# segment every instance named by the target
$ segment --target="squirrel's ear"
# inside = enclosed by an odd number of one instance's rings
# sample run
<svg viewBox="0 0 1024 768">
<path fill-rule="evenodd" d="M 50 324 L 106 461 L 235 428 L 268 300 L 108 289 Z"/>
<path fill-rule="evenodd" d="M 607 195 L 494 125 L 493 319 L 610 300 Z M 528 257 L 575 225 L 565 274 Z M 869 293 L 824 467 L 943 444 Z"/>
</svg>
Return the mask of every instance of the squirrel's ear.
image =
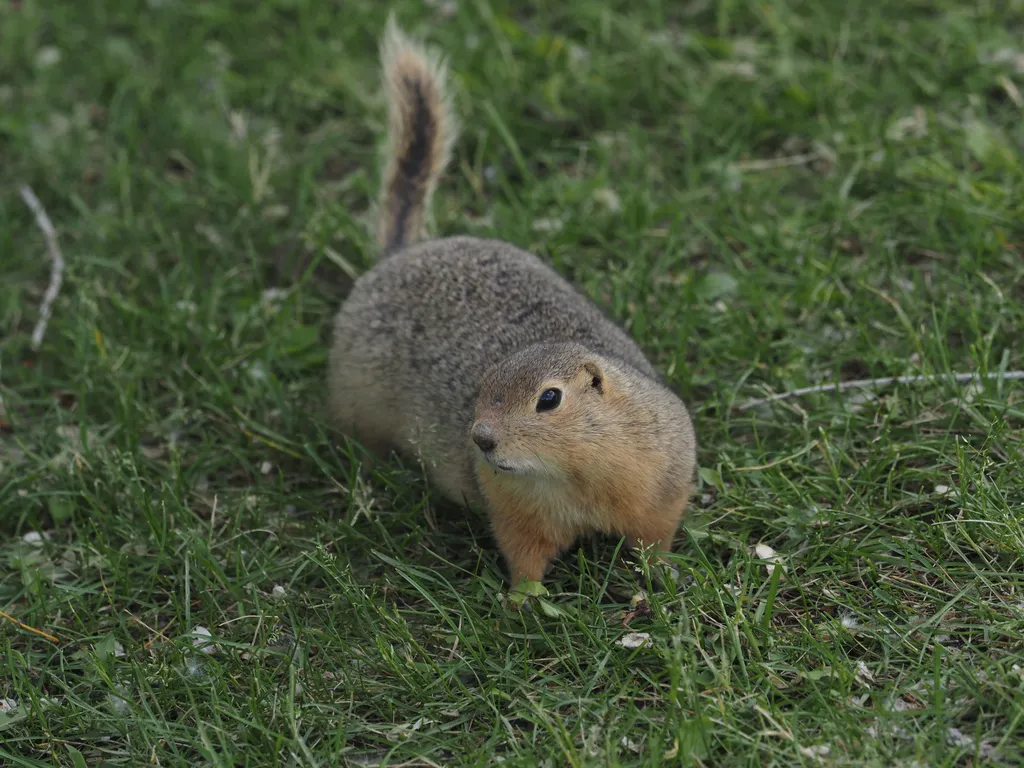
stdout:
<svg viewBox="0 0 1024 768">
<path fill-rule="evenodd" d="M 589 360 L 584 366 L 584 370 L 590 378 L 590 386 L 600 394 L 604 393 L 605 376 L 602 370 L 598 364 Z"/>
</svg>

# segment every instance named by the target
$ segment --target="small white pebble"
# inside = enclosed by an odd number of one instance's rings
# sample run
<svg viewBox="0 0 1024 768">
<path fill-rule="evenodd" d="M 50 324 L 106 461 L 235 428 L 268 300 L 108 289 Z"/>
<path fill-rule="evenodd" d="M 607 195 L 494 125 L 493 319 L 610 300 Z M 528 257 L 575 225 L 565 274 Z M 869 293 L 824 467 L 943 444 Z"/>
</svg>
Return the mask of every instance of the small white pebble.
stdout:
<svg viewBox="0 0 1024 768">
<path fill-rule="evenodd" d="M 621 201 L 618 195 L 613 189 L 607 188 L 600 188 L 594 192 L 594 199 L 606 208 L 613 213 L 618 213 L 621 209 Z"/>
<path fill-rule="evenodd" d="M 41 69 L 47 69 L 59 63 L 62 58 L 62 54 L 59 48 L 52 46 L 46 46 L 38 50 L 35 59 L 36 65 Z"/>
<path fill-rule="evenodd" d="M 275 287 L 271 287 L 263 291 L 261 298 L 261 303 L 268 308 L 276 308 L 284 299 L 287 295 L 287 290 Z"/>
<path fill-rule="evenodd" d="M 272 463 L 268 461 L 263 461 L 260 467 L 260 471 L 262 475 L 268 475 L 272 471 L 273 467 Z"/>
<path fill-rule="evenodd" d="M 43 535 L 36 531 L 31 531 L 23 535 L 22 539 L 26 544 L 41 545 L 43 541 Z"/>
<path fill-rule="evenodd" d="M 248 375 L 256 381 L 265 381 L 268 377 L 265 365 L 260 361 L 256 360 L 246 367 Z"/>
<path fill-rule="evenodd" d="M 275 585 L 272 590 L 271 594 L 274 599 L 281 599 L 285 597 L 286 591 L 284 587 L 280 585 Z"/>
<path fill-rule="evenodd" d="M 556 232 L 562 229 L 565 223 L 560 219 L 556 218 L 542 218 L 534 221 L 532 225 L 533 230 L 539 232 Z"/>
<path fill-rule="evenodd" d="M 649 633 L 640 633 L 628 633 L 615 642 L 616 644 L 629 649 L 644 647 L 648 648 L 654 646 Z"/>
</svg>

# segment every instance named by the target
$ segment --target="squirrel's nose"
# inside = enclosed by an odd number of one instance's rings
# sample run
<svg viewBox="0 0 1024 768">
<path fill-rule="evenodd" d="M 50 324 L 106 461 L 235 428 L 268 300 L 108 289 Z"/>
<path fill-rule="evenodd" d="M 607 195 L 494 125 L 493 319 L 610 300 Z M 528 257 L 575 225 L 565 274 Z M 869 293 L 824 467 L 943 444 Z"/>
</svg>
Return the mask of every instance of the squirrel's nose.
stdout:
<svg viewBox="0 0 1024 768">
<path fill-rule="evenodd" d="M 490 425 L 486 423 L 477 423 L 472 430 L 472 438 L 474 442 L 482 452 L 487 453 L 492 451 L 496 448 L 498 440 L 494 428 Z"/>
</svg>

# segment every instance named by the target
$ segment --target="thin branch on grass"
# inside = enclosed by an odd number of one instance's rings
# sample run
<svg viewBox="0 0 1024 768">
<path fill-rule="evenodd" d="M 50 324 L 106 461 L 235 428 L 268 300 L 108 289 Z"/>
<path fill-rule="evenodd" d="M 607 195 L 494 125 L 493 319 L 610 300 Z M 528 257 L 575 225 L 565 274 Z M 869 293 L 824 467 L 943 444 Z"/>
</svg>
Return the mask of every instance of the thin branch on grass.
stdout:
<svg viewBox="0 0 1024 768">
<path fill-rule="evenodd" d="M 814 448 L 820 446 L 820 441 L 815 440 L 795 453 L 772 462 L 766 464 L 755 466 L 738 467 L 734 470 L 740 472 L 751 471 L 757 471 L 775 467 L 788 462 L 805 454 Z"/>
<path fill-rule="evenodd" d="M 732 162 L 729 167 L 740 172 L 756 172 L 808 164 L 823 157 L 818 153 L 807 153 L 780 157 Z"/>
<path fill-rule="evenodd" d="M 54 636 L 25 624 L 3 611 L 0 611 L 0 617 L 13 623 L 22 629 L 42 637 L 50 641 L 55 644 L 59 644 L 59 640 Z"/>
<path fill-rule="evenodd" d="M 959 383 L 996 379 L 1007 381 L 1014 380 L 1024 380 L 1024 370 L 1018 371 L 994 372 L 983 374 L 972 373 L 921 375 L 912 375 L 855 380 L 811 386 L 748 401 L 738 406 L 738 410 L 743 411 L 766 404 L 809 394 L 829 392 L 842 392 L 854 388 L 871 389 L 894 384 L 909 384 L 925 382 L 952 381 Z"/>
<path fill-rule="evenodd" d="M 65 263 L 60 249 L 56 231 L 46 211 L 32 189 L 26 185 L 22 185 L 19 189 L 21 197 L 34 214 L 37 225 L 44 235 L 51 260 L 51 272 L 50 281 L 40 307 L 40 316 L 32 335 L 31 344 L 33 351 L 38 351 L 43 340 L 52 312 L 52 306 L 58 295 L 62 284 Z"/>
</svg>

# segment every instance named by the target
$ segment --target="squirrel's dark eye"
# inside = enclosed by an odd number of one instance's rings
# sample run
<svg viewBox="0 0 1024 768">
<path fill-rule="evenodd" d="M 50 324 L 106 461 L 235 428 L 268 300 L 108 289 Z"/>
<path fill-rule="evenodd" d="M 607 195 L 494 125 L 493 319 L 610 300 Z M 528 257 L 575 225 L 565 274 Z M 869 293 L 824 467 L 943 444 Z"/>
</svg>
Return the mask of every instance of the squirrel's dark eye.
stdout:
<svg viewBox="0 0 1024 768">
<path fill-rule="evenodd" d="M 537 411 L 545 411 L 554 409 L 560 404 L 562 397 L 561 390 L 552 388 L 544 391 L 539 397 L 536 408 Z"/>
</svg>

